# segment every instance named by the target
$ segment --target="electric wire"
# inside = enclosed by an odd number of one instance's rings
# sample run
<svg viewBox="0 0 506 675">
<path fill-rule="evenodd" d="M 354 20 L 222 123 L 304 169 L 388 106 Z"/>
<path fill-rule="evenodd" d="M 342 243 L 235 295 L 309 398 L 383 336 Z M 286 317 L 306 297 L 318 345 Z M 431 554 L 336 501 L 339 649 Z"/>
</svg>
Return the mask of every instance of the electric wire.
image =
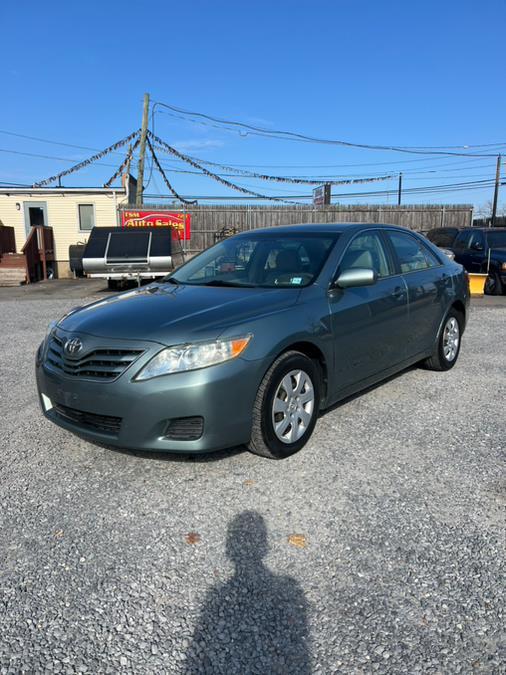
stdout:
<svg viewBox="0 0 506 675">
<path fill-rule="evenodd" d="M 469 153 L 453 151 L 456 149 L 483 148 L 501 146 L 505 146 L 506 142 L 499 142 L 488 144 L 472 145 L 468 144 L 456 146 L 404 146 L 357 143 L 336 139 L 327 139 L 310 136 L 296 132 L 263 128 L 234 120 L 225 120 L 203 113 L 185 110 L 156 100 L 154 104 L 184 115 L 190 119 L 194 117 L 207 120 L 222 125 L 226 128 L 232 126 L 247 130 L 247 133 L 266 137 L 320 144 L 337 145 L 345 147 L 374 150 L 390 151 L 415 154 L 468 156 Z M 491 154 L 482 154 L 480 156 L 494 156 Z M 478 156 L 475 152 L 472 156 Z"/>
</svg>

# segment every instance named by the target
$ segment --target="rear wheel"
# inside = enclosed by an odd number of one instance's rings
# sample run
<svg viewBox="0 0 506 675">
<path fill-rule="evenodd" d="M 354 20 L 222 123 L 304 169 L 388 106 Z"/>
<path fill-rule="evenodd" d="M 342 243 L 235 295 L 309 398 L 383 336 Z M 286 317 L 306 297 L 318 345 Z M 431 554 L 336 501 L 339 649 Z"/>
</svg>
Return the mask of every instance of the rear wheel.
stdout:
<svg viewBox="0 0 506 675">
<path fill-rule="evenodd" d="M 317 420 L 320 401 L 321 377 L 319 364 L 298 351 L 289 351 L 278 357 L 266 374 L 259 388 L 253 410 L 252 436 L 248 447 L 255 454 L 274 459 L 285 458 L 299 451 L 310 438 Z"/>
<path fill-rule="evenodd" d="M 486 280 L 484 289 L 486 294 L 491 295 L 502 295 L 503 291 L 502 283 L 498 273 L 490 272 Z"/>
<path fill-rule="evenodd" d="M 440 332 L 435 350 L 432 356 L 423 363 L 429 369 L 439 371 L 445 371 L 450 369 L 455 365 L 460 351 L 462 330 L 463 326 L 463 319 L 461 314 L 452 308 L 445 318 Z"/>
</svg>

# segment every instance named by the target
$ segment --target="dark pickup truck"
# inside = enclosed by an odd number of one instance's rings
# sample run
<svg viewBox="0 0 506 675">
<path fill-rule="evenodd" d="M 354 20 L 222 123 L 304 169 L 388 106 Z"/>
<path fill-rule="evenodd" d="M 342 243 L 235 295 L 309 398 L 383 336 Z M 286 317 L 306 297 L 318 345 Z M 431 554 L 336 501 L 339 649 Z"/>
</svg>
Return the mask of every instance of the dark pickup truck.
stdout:
<svg viewBox="0 0 506 675">
<path fill-rule="evenodd" d="M 455 261 L 461 264 L 469 273 L 483 273 L 488 275 L 485 285 L 485 293 L 493 295 L 500 295 L 506 292 L 506 228 L 439 228 L 428 231 L 426 235 L 429 240 L 439 247 L 450 249 L 455 255 Z"/>
</svg>

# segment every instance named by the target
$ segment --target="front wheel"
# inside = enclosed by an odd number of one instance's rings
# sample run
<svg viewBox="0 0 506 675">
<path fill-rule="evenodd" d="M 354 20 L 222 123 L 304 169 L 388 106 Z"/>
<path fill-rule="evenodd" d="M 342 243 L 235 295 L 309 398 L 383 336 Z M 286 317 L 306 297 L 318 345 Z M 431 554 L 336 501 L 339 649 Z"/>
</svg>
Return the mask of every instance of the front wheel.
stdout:
<svg viewBox="0 0 506 675">
<path fill-rule="evenodd" d="M 445 318 L 439 335 L 434 353 L 423 363 L 427 368 L 436 371 L 445 371 L 450 369 L 455 365 L 460 351 L 463 322 L 462 315 L 455 310 L 451 309 Z"/>
<path fill-rule="evenodd" d="M 276 359 L 264 377 L 258 391 L 253 410 L 252 436 L 248 447 L 255 454 L 274 459 L 283 459 L 299 451 L 308 441 L 316 424 L 320 403 L 321 377 L 319 364 L 298 351 L 288 351 Z"/>
</svg>

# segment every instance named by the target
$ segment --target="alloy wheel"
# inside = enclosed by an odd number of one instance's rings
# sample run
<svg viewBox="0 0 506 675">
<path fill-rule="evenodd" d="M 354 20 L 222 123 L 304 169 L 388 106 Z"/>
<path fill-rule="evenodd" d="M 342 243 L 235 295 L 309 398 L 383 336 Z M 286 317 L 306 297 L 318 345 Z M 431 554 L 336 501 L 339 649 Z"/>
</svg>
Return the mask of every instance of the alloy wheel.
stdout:
<svg viewBox="0 0 506 675">
<path fill-rule="evenodd" d="M 276 391 L 272 406 L 272 421 L 275 434 L 278 439 L 286 444 L 294 443 L 303 436 L 311 422 L 315 408 L 315 395 L 313 383 L 305 371 L 299 369 L 290 371 L 282 379 Z"/>
<path fill-rule="evenodd" d="M 460 331 L 458 322 L 455 317 L 450 317 L 446 323 L 444 328 L 443 339 L 443 350 L 444 356 L 447 361 L 452 362 L 456 357 L 458 352 L 460 337 Z"/>
</svg>

